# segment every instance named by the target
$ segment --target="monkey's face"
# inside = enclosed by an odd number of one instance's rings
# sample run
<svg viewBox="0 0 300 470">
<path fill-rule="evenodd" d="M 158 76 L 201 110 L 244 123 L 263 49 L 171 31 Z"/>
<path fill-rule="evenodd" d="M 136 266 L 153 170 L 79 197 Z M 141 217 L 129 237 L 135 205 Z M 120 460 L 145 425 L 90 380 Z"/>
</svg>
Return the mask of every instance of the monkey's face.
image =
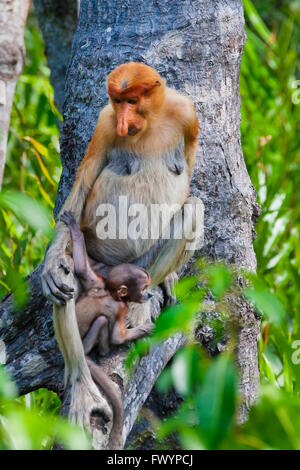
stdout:
<svg viewBox="0 0 300 470">
<path fill-rule="evenodd" d="M 121 264 L 111 269 L 107 285 L 114 299 L 119 301 L 122 300 L 128 302 L 144 303 L 154 295 L 148 291 L 151 281 L 151 279 L 148 273 L 142 269 L 130 264 Z"/>
<path fill-rule="evenodd" d="M 127 284 L 122 284 L 117 290 L 117 295 L 120 300 L 124 300 L 130 302 L 140 303 L 144 303 L 150 299 L 154 295 L 148 290 L 150 283 L 150 276 L 145 277 L 141 275 L 139 278 L 127 280 Z"/>
<path fill-rule="evenodd" d="M 139 302 L 137 299 L 136 302 L 141 303 L 147 302 L 149 299 L 153 297 L 153 294 L 150 292 L 149 292 L 147 288 L 145 288 L 140 291 L 140 297 Z"/>
<path fill-rule="evenodd" d="M 128 286 L 122 285 L 118 291 L 118 296 L 120 300 L 125 300 L 129 302 L 140 303 L 144 303 L 148 301 L 149 299 L 153 297 L 152 293 L 148 291 L 148 286 L 144 286 L 144 287 L 140 289 L 136 288 L 132 289 L 130 285 L 129 289 Z"/>
<path fill-rule="evenodd" d="M 117 135 L 121 137 L 130 136 L 139 138 L 147 129 L 151 120 L 157 115 L 158 110 L 162 105 L 164 99 L 165 89 L 165 82 L 154 68 L 142 63 L 129 62 L 121 65 L 109 74 L 107 80 L 107 90 L 110 101 L 116 115 L 117 124 L 116 127 Z"/>
<path fill-rule="evenodd" d="M 147 272 L 145 277 L 144 272 L 141 276 L 136 279 L 136 285 L 131 288 L 129 293 L 130 301 L 138 303 L 143 303 L 148 301 L 153 295 L 148 289 L 150 285 L 151 279 L 150 281 L 150 277 Z"/>
<path fill-rule="evenodd" d="M 117 124 L 117 135 L 122 136 L 134 136 L 141 132 L 146 130 L 147 124 L 147 120 L 139 112 L 141 105 L 141 98 L 135 94 L 120 98 L 116 96 L 110 95 L 111 102 L 116 114 Z"/>
</svg>

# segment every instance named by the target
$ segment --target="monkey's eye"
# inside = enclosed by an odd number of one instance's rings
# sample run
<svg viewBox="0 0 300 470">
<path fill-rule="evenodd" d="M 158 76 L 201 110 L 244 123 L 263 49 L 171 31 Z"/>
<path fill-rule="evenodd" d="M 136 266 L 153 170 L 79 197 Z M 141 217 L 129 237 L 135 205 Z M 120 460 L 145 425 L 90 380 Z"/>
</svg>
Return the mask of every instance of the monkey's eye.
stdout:
<svg viewBox="0 0 300 470">
<path fill-rule="evenodd" d="M 121 100 L 117 98 L 114 98 L 114 102 L 118 104 L 121 103 Z"/>
<path fill-rule="evenodd" d="M 133 99 L 129 99 L 126 101 L 130 104 L 136 104 L 138 102 L 138 98 L 131 98 Z"/>
</svg>

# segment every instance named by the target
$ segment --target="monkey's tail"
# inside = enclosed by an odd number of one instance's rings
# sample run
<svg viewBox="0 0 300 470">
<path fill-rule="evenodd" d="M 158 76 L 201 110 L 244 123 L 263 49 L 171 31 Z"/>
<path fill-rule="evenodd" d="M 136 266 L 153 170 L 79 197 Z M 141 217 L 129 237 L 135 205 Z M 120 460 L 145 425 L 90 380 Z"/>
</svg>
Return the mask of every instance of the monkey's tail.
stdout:
<svg viewBox="0 0 300 470">
<path fill-rule="evenodd" d="M 113 423 L 109 439 L 109 449 L 113 450 L 117 450 L 121 448 L 122 440 L 122 434 L 124 422 L 124 410 L 122 401 L 111 380 L 106 373 L 102 371 L 100 367 L 87 357 L 86 356 L 87 363 L 91 373 L 93 379 L 97 384 L 103 391 L 109 400 L 113 411 Z"/>
</svg>

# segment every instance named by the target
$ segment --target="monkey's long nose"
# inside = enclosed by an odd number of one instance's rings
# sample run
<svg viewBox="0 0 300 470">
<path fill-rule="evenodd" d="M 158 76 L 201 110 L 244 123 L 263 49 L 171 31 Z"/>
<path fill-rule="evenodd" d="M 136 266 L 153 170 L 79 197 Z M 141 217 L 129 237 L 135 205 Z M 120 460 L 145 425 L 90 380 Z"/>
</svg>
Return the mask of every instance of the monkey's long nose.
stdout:
<svg viewBox="0 0 300 470">
<path fill-rule="evenodd" d="M 122 107 L 118 117 L 117 128 L 117 133 L 119 136 L 123 136 L 127 135 L 128 131 L 128 105 L 126 106 L 127 102 L 126 104 L 124 103 Z"/>
</svg>

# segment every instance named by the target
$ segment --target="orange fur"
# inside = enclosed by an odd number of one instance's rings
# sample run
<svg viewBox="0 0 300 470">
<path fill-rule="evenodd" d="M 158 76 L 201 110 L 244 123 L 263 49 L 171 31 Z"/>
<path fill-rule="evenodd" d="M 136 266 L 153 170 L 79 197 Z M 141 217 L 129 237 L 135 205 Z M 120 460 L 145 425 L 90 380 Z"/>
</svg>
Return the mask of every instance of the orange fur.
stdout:
<svg viewBox="0 0 300 470">
<path fill-rule="evenodd" d="M 117 320 L 119 322 L 120 330 L 120 334 L 123 339 L 126 337 L 125 317 L 128 312 L 128 308 L 127 306 L 127 310 L 124 310 L 121 303 L 120 303 L 118 311 Z"/>
<path fill-rule="evenodd" d="M 140 95 L 141 91 L 146 92 L 150 90 L 157 85 L 163 84 L 163 80 L 155 69 L 147 65 L 140 63 L 128 62 L 130 63 L 123 64 L 118 67 L 109 74 L 107 78 L 108 88 L 108 93 L 114 92 L 125 95 L 134 91 Z"/>
<path fill-rule="evenodd" d="M 72 209 L 77 219 L 81 220 L 84 210 L 84 206 L 88 206 L 88 202 L 94 198 L 94 184 L 104 165 L 105 156 L 110 147 L 121 147 L 145 156 L 155 154 L 159 155 L 175 147 L 183 136 L 185 143 L 185 156 L 187 161 L 189 178 L 194 164 L 199 126 L 193 104 L 188 98 L 165 86 L 165 83 L 156 70 L 149 66 L 141 63 L 130 62 L 121 65 L 108 75 L 107 84 L 108 92 L 112 92 L 109 104 L 101 111 L 96 128 L 85 155 L 79 167 L 73 189 L 66 202 L 64 209 Z M 139 129 L 136 135 L 127 135 L 126 131 L 132 126 Z M 126 101 L 134 98 L 138 99 L 137 103 L 131 104 Z M 116 95 L 121 103 L 113 102 Z"/>
<path fill-rule="evenodd" d="M 107 84 L 107 89 L 109 97 L 117 119 L 117 134 L 122 137 L 128 134 L 134 136 L 138 131 L 139 135 L 147 129 L 152 114 L 156 114 L 161 107 L 163 102 L 165 85 L 163 80 L 159 75 L 157 71 L 151 67 L 143 64 L 130 62 L 122 65 L 109 74 Z"/>
</svg>

